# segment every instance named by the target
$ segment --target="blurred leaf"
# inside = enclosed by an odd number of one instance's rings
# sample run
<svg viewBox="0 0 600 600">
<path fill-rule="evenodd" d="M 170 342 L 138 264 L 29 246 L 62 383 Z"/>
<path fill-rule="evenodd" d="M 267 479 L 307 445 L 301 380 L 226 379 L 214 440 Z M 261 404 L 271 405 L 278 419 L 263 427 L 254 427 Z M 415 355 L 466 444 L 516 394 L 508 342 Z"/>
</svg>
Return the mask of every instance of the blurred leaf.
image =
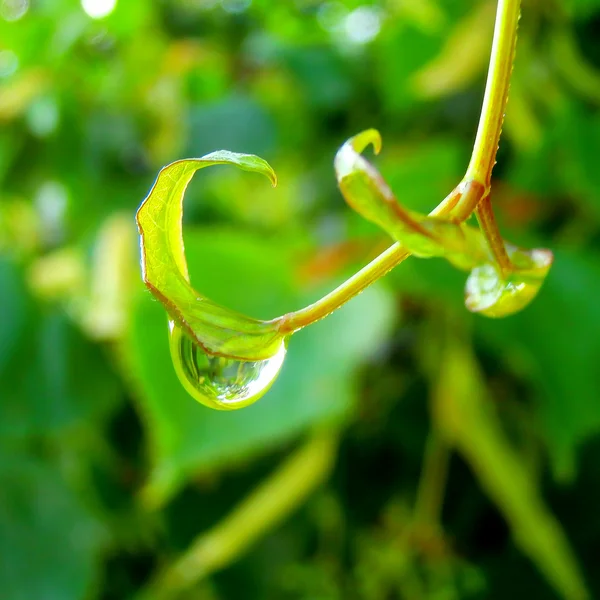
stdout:
<svg viewBox="0 0 600 600">
<path fill-rule="evenodd" d="M 65 600 L 82 600 L 89 597 L 98 576 L 98 561 L 101 551 L 107 540 L 106 532 L 81 501 L 66 485 L 59 471 L 46 460 L 42 462 L 32 457 L 12 453 L 0 461 L 0 573 L 2 584 L 2 598 L 6 600 L 56 599 Z"/>
<path fill-rule="evenodd" d="M 600 116 L 595 113 L 590 113 L 575 105 L 566 107 L 565 111 L 558 115 L 554 136 L 555 162 L 558 166 L 560 179 L 565 192 L 580 199 L 588 209 L 592 211 L 596 219 L 600 219 L 600 172 L 597 167 L 597 157 L 600 153 Z"/>
<path fill-rule="evenodd" d="M 5 130 L 0 130 L 0 182 L 4 182 L 10 169 L 11 164 L 21 147 L 22 141 L 18 140 L 7 131 Z M 0 209 L 0 246 L 2 242 L 2 212 Z"/>
<path fill-rule="evenodd" d="M 600 4 L 599 0 L 564 0 L 564 4 L 569 12 L 574 16 L 578 18 L 588 17 L 597 12 L 600 8 Z"/>
<path fill-rule="evenodd" d="M 290 47 L 281 54 L 282 58 L 289 70 L 297 79 L 301 85 L 302 98 L 313 110 L 324 109 L 331 110 L 342 107 L 347 103 L 351 96 L 352 86 L 351 76 L 344 63 L 331 48 L 326 46 L 314 47 L 299 47 Z"/>
<path fill-rule="evenodd" d="M 405 113 L 415 102 L 416 96 L 413 85 L 413 77 L 415 73 L 429 62 L 435 58 L 443 43 L 443 37 L 438 31 L 436 35 L 428 34 L 400 20 L 381 32 L 381 41 L 376 48 L 378 69 L 376 74 L 381 91 L 383 105 L 393 113 Z"/>
<path fill-rule="evenodd" d="M 600 430 L 600 379 L 597 375 L 597 358 L 600 354 L 600 324 L 596 300 L 600 293 L 600 264 L 597 258 L 584 258 L 572 253 L 557 251 L 554 266 L 544 286 L 544 290 L 532 307 L 500 323 L 477 321 L 477 328 L 507 357 L 513 357 L 519 369 L 535 383 L 540 395 L 538 405 L 544 434 L 557 475 L 567 479 L 574 475 L 577 450 L 587 437 Z"/>
<path fill-rule="evenodd" d="M 476 77 L 483 73 L 487 65 L 494 23 L 495 2 L 484 1 L 474 7 L 469 14 L 458 23 L 448 37 L 442 50 L 438 56 L 418 71 L 413 77 L 414 88 L 418 95 L 428 98 L 433 98 L 449 94 L 464 88 Z"/>
<path fill-rule="evenodd" d="M 440 432 L 455 446 L 472 468 L 482 486 L 508 522 L 516 544 L 533 560 L 562 597 L 568 600 L 582 600 L 589 597 L 574 557 L 559 523 L 547 509 L 534 485 L 525 463 L 508 442 L 487 396 L 485 386 L 474 358 L 465 344 L 454 338 L 447 340 L 441 357 L 433 406 L 433 415 Z"/>
<path fill-rule="evenodd" d="M 122 335 L 127 319 L 133 287 L 138 275 L 135 257 L 136 238 L 135 227 L 130 215 L 117 213 L 105 221 L 100 231 L 95 245 L 89 293 L 82 318 L 86 333 L 96 339 L 114 339 Z"/>
<path fill-rule="evenodd" d="M 45 309 L 41 314 L 32 314 L 22 332 L 18 345 L 0 379 L 2 398 L 0 405 L 0 438 L 11 439 L 34 434 L 54 435 L 61 434 L 68 430 L 95 430 L 101 421 L 115 406 L 119 393 L 116 377 L 109 367 L 101 348 L 90 343 L 70 322 L 67 317 L 58 310 Z"/>
<path fill-rule="evenodd" d="M 409 208 L 424 213 L 429 212 L 453 188 L 463 175 L 464 165 L 468 162 L 469 148 L 455 139 L 448 137 L 431 137 L 426 140 L 416 142 L 399 140 L 401 145 L 395 147 L 386 142 L 386 150 L 377 160 L 378 168 L 390 186 Z"/>
<path fill-rule="evenodd" d="M 143 297 L 135 308 L 131 331 L 123 349 L 125 362 L 150 437 L 154 468 L 147 492 L 148 499 L 154 504 L 164 502 L 185 479 L 196 471 L 210 471 L 234 460 L 246 459 L 299 434 L 307 428 L 326 421 L 336 421 L 348 414 L 354 399 L 353 372 L 384 340 L 392 321 L 393 308 L 387 295 L 377 288 L 367 291 L 326 319 L 296 334 L 290 343 L 282 372 L 267 396 L 251 407 L 229 414 L 201 408 L 182 388 L 173 371 L 168 347 L 166 319 L 159 305 Z M 233 294 L 236 309 L 252 313 L 276 310 L 283 312 L 303 303 L 300 295 L 291 290 L 287 274 L 292 267 L 279 246 L 232 234 L 218 236 L 208 231 L 187 234 L 188 261 L 192 272 L 203 273 L 214 297 Z"/>
<path fill-rule="evenodd" d="M 539 148 L 542 142 L 543 136 L 542 128 L 531 101 L 526 92 L 525 87 L 518 73 L 513 73 L 510 92 L 509 105 L 503 128 L 503 132 L 521 153 L 531 153 Z"/>
<path fill-rule="evenodd" d="M 550 49 L 555 67 L 570 86 L 585 98 L 596 104 L 600 103 L 600 72 L 589 63 L 585 59 L 578 47 L 575 35 L 567 29 L 555 30 L 550 38 Z M 598 7 L 600 7 L 600 2 L 597 2 Z"/>
<path fill-rule="evenodd" d="M 63 247 L 53 252 L 45 255 L 36 260 L 31 266 L 28 273 L 28 280 L 30 288 L 40 298 L 46 300 L 70 299 L 82 293 L 85 287 L 85 268 L 83 256 L 79 249 L 71 247 Z"/>
<path fill-rule="evenodd" d="M 435 2 L 436 6 L 433 11 L 437 17 L 416 14 L 431 12 L 425 6 L 416 8 L 405 8 L 405 3 L 392 3 L 399 11 L 398 18 L 390 19 L 382 30 L 374 50 L 377 67 L 375 73 L 377 84 L 382 96 L 381 102 L 384 108 L 395 116 L 409 114 L 422 99 L 415 86 L 415 78 L 420 71 L 435 62 L 444 50 L 448 39 L 448 31 L 463 19 L 467 20 L 473 8 L 473 3 L 462 0 L 454 2 Z M 452 71 L 461 71 L 463 65 L 458 62 L 452 66 Z M 467 39 L 478 37 L 478 32 L 469 31 Z M 469 57 L 467 62 L 469 66 L 473 65 L 473 60 L 481 57 Z M 485 59 L 489 58 L 489 37 L 488 48 L 485 52 Z M 458 48 L 458 42 L 453 47 Z"/>
<path fill-rule="evenodd" d="M 181 557 L 163 571 L 151 582 L 142 598 L 155 600 L 174 597 L 177 593 L 191 587 L 197 580 L 204 579 L 215 571 L 223 568 L 235 560 L 271 529 L 287 517 L 323 482 L 330 472 L 336 457 L 338 437 L 331 432 L 321 433 L 313 437 L 296 451 L 272 474 L 264 480 L 223 519 L 206 532 L 199 535 Z"/>
<path fill-rule="evenodd" d="M 237 152 L 242 151 L 259 155 L 268 155 L 272 153 L 275 142 L 275 128 L 271 118 L 264 108 L 253 100 L 243 95 L 236 95 L 223 98 L 217 102 L 206 105 L 199 105 L 191 109 L 186 129 L 188 133 L 188 140 L 184 152 L 189 156 L 200 156 L 220 148 L 227 148 Z"/>
<path fill-rule="evenodd" d="M 588 110 L 575 101 L 571 100 L 554 108 L 551 118 L 544 132 L 539 151 L 535 152 L 523 152 L 514 157 L 509 170 L 509 179 L 521 188 L 549 196 L 548 203 L 558 196 L 563 195 L 579 205 L 597 222 L 600 218 L 600 173 L 596 167 L 595 157 L 600 153 L 600 119 L 597 114 Z"/>
<path fill-rule="evenodd" d="M 3 368 L 17 345 L 27 319 L 27 313 L 31 309 L 24 282 L 17 269 L 11 261 L 4 257 L 0 256 L 0 303 L 2 314 L 0 320 L 0 378 L 3 371 Z"/>
<path fill-rule="evenodd" d="M 47 73 L 40 69 L 35 69 L 23 73 L 8 82 L 0 84 L 0 122 L 4 121 L 8 121 L 19 116 L 27 109 L 31 102 L 45 91 L 48 85 L 48 80 Z"/>
</svg>

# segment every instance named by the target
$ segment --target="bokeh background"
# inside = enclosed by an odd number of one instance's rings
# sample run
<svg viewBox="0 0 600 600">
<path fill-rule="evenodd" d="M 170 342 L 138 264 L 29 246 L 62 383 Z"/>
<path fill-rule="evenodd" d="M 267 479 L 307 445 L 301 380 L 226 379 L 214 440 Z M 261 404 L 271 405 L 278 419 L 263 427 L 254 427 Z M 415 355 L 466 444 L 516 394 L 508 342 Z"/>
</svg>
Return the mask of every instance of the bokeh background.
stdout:
<svg viewBox="0 0 600 600">
<path fill-rule="evenodd" d="M 538 298 L 522 314 L 496 321 L 469 314 L 463 306 L 464 276 L 441 260 L 410 259 L 338 312 L 293 337 L 281 376 L 267 396 L 250 408 L 225 415 L 192 401 L 178 383 L 169 357 L 165 313 L 140 282 L 135 211 L 164 163 L 221 149 L 259 154 L 273 165 L 281 182 L 275 190 L 261 177 L 223 166 L 198 172 L 185 199 L 185 240 L 193 281 L 208 297 L 258 318 L 271 318 L 313 302 L 378 254 L 391 241 L 348 209 L 336 188 L 331 161 L 344 139 L 372 126 L 383 132 L 384 150 L 376 162 L 403 203 L 427 212 L 458 183 L 467 165 L 479 115 L 496 3 L 476 0 L 359 1 L 300 0 L 0 0 L 0 597 L 4 600 L 64 600 L 142 598 L 369 600 L 539 599 L 600 597 L 600 112 L 600 2 L 596 0 L 524 0 L 513 85 L 494 180 L 493 198 L 502 231 L 513 243 L 555 250 L 556 263 Z"/>
</svg>

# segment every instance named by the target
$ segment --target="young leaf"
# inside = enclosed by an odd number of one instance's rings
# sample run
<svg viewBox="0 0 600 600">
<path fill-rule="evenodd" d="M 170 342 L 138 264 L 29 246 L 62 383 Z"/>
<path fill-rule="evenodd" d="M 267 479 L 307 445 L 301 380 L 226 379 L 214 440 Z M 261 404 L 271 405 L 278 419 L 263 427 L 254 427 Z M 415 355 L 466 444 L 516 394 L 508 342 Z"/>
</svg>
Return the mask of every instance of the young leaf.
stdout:
<svg viewBox="0 0 600 600">
<path fill-rule="evenodd" d="M 232 164 L 244 170 L 264 174 L 276 186 L 276 175 L 268 163 L 257 156 L 223 151 L 217 151 L 198 159 L 187 159 L 174 162 L 161 170 L 151 191 L 138 210 L 136 217 L 141 239 L 141 259 L 143 280 L 151 292 L 165 307 L 170 317 L 203 349 L 212 354 L 247 360 L 261 360 L 269 358 L 279 352 L 283 340 L 276 323 L 256 320 L 216 304 L 195 290 L 191 285 L 185 256 L 182 232 L 182 214 L 184 193 L 194 173 L 204 167 L 222 164 Z"/>
<path fill-rule="evenodd" d="M 368 144 L 372 144 L 377 154 L 381 147 L 381 137 L 377 131 L 372 129 L 363 132 L 347 141 L 340 149 L 335 157 L 334 164 L 340 189 L 347 203 L 357 212 L 367 219 L 378 225 L 414 255 L 423 258 L 436 256 L 445 257 L 459 268 L 468 270 L 488 259 L 485 244 L 477 229 L 438 217 L 423 215 L 405 208 L 400 204 L 379 172 L 363 157 L 359 154 Z"/>
<path fill-rule="evenodd" d="M 378 225 L 413 254 L 419 257 L 443 257 L 459 269 L 471 271 L 466 286 L 466 304 L 468 309 L 492 317 L 506 316 L 524 308 L 537 294 L 552 264 L 552 253 L 547 250 L 538 249 L 527 251 L 508 245 L 507 250 L 510 260 L 509 270 L 503 273 L 495 263 L 493 255 L 481 230 L 450 219 L 424 215 L 401 206 L 380 173 L 360 154 L 368 144 L 372 144 L 377 154 L 381 147 L 381 138 L 377 130 L 367 130 L 348 140 L 339 150 L 334 162 L 340 190 L 348 204 L 364 217 Z M 505 243 L 499 238 L 500 245 Z"/>
</svg>

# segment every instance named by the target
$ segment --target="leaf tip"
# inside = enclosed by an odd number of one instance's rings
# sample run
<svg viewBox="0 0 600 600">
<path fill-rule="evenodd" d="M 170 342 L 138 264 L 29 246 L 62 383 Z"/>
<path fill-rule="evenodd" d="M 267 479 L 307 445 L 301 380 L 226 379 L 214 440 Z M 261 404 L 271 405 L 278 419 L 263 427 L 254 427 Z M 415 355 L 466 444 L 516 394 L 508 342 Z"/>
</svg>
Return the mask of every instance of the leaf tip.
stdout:
<svg viewBox="0 0 600 600">
<path fill-rule="evenodd" d="M 347 143 L 350 143 L 355 151 L 361 153 L 369 145 L 373 145 L 373 150 L 376 156 L 380 153 L 382 146 L 382 137 L 378 130 L 371 128 L 359 133 L 351 138 Z"/>
<path fill-rule="evenodd" d="M 271 181 L 271 184 L 273 188 L 277 187 L 278 183 L 278 179 L 276 174 L 274 170 L 270 169 L 268 173 L 269 180 Z"/>
</svg>

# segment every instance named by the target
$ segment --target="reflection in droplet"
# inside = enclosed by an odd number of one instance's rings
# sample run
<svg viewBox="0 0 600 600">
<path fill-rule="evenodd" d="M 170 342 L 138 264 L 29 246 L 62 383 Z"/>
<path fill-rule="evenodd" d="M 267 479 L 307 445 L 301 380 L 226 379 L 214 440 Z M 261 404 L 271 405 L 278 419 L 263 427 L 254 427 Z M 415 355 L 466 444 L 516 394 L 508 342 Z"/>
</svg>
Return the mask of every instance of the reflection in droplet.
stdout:
<svg viewBox="0 0 600 600">
<path fill-rule="evenodd" d="M 553 256 L 550 251 L 543 249 L 535 249 L 531 251 L 521 250 L 507 243 L 506 248 L 513 265 L 513 271 L 503 278 L 493 264 L 484 264 L 472 269 L 466 283 L 465 305 L 470 311 L 496 318 L 510 315 L 521 310 L 530 303 L 537 294 L 546 278 L 553 261 Z"/>
<path fill-rule="evenodd" d="M 19 21 L 27 12 L 29 8 L 29 0 L 0 0 L 0 16 L 5 20 L 9 22 Z"/>
<path fill-rule="evenodd" d="M 252 0 L 221 0 L 221 5 L 223 9 L 227 12 L 231 14 L 242 14 L 250 7 Z"/>
<path fill-rule="evenodd" d="M 212 408 L 231 410 L 247 406 L 262 397 L 274 382 L 282 366 L 286 352 L 286 343 L 282 342 L 280 349 L 273 357 L 260 361 L 245 361 L 212 355 L 207 353 L 200 347 L 171 320 L 169 320 L 169 328 L 171 353 L 176 372 L 181 382 L 188 392 L 198 401 Z"/>
<path fill-rule="evenodd" d="M 317 13 L 317 20 L 320 26 L 325 30 L 329 32 L 336 33 L 342 29 L 344 25 L 344 20 L 348 13 L 348 9 L 340 2 L 327 2 L 320 6 Z"/>
<path fill-rule="evenodd" d="M 350 42 L 359 45 L 367 44 L 376 38 L 380 31 L 381 27 L 381 14 L 375 7 L 365 6 L 360 6 L 351 12 L 345 19 L 345 32 Z"/>
<path fill-rule="evenodd" d="M 65 222 L 65 216 L 68 204 L 68 191 L 64 184 L 60 182 L 52 180 L 48 180 L 39 187 L 34 198 L 34 203 L 40 217 L 40 220 L 44 225 L 42 233 L 44 243 L 51 245 L 57 244 L 63 239 Z"/>
<path fill-rule="evenodd" d="M 107 16 L 113 12 L 116 6 L 117 0 L 81 0 L 82 7 L 86 14 L 93 19 L 100 19 Z"/>
<path fill-rule="evenodd" d="M 9 50 L 2 50 L 0 53 L 0 78 L 8 77 L 14 74 L 17 70 L 19 65 L 19 61 L 17 55 L 13 51 Z"/>
<path fill-rule="evenodd" d="M 32 102 L 26 113 L 26 121 L 29 129 L 35 136 L 40 138 L 47 137 L 56 130 L 60 117 L 57 103 L 52 97 L 44 96 Z"/>
</svg>

